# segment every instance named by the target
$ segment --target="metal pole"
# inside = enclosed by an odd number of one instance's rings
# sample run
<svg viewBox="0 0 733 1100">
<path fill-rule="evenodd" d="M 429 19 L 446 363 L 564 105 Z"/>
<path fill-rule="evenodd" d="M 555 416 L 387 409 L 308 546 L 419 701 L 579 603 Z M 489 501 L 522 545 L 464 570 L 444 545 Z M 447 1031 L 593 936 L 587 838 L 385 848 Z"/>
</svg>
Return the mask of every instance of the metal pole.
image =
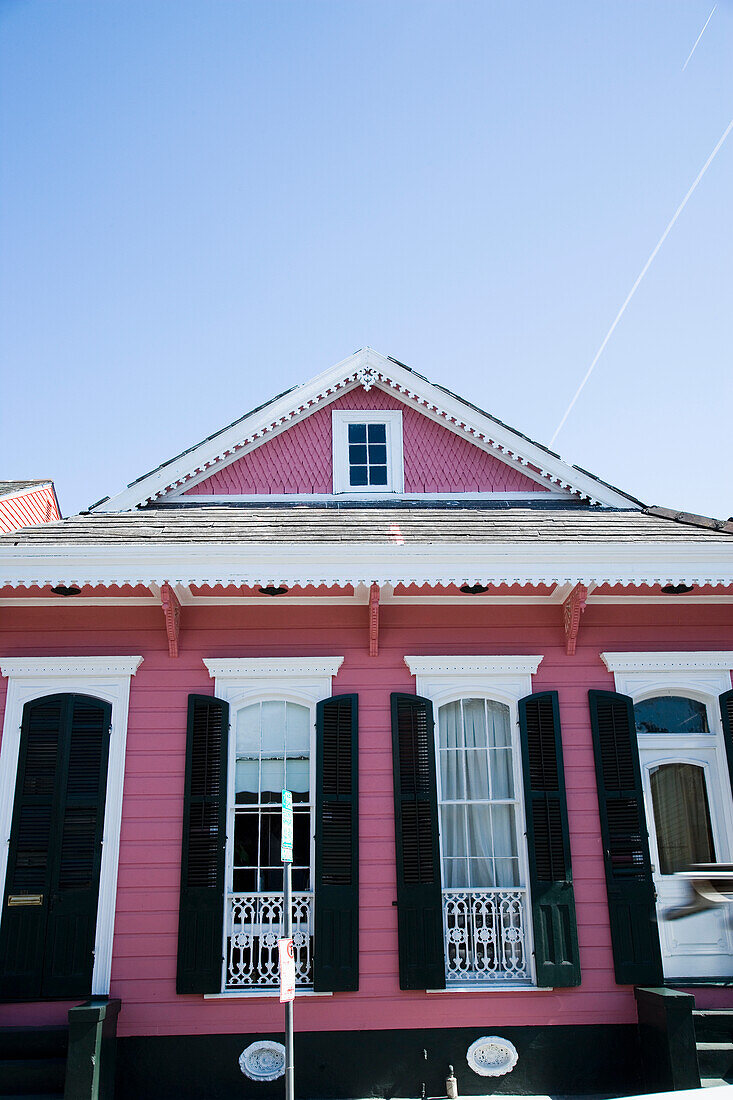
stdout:
<svg viewBox="0 0 733 1100">
<path fill-rule="evenodd" d="M 293 1028 L 294 1008 L 294 1001 L 287 1001 L 285 1007 L 285 1100 L 295 1100 L 294 1083 L 294 1032 Z M 285 862 L 283 866 L 284 878 L 284 898 L 285 920 L 284 935 L 286 939 L 291 940 L 293 935 L 292 924 L 292 893 L 291 862 Z"/>
</svg>

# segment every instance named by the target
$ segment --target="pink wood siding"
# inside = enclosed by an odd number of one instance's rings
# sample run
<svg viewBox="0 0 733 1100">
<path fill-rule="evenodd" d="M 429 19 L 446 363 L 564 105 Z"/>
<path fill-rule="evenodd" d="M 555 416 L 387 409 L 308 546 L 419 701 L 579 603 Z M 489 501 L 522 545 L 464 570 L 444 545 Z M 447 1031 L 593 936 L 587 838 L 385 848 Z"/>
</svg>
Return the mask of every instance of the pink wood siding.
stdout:
<svg viewBox="0 0 733 1100">
<path fill-rule="evenodd" d="M 331 493 L 333 489 L 331 414 L 333 410 L 402 410 L 405 487 L 407 493 L 496 492 L 546 492 L 544 487 L 493 455 L 486 452 L 383 391 L 375 389 L 367 392 L 360 388 L 351 391 L 243 457 L 216 472 L 185 494 L 238 494 Z"/>
<path fill-rule="evenodd" d="M 360 693 L 361 975 L 359 993 L 297 999 L 296 1028 L 303 1030 L 463 1027 L 555 1024 L 630 1023 L 636 1020 L 633 990 L 614 983 L 587 699 L 587 688 L 613 688 L 613 680 L 597 656 L 603 650 L 730 649 L 730 614 L 727 606 L 685 606 L 684 616 L 672 605 L 589 605 L 583 616 L 576 657 L 566 657 L 559 606 L 384 605 L 380 612 L 380 656 L 369 659 L 366 607 L 288 606 L 273 600 L 262 606 L 184 607 L 180 658 L 169 659 L 160 609 L 153 607 L 86 607 L 66 601 L 57 608 L 5 608 L 0 625 L 0 652 L 4 655 L 144 654 L 144 663 L 132 680 L 111 995 L 121 997 L 120 1035 L 281 1031 L 283 1015 L 277 998 L 212 1000 L 175 994 L 176 941 L 187 694 L 214 690 L 200 656 L 345 655 L 333 691 Z M 398 990 L 390 717 L 389 692 L 414 690 L 414 682 L 403 662 L 403 654 L 545 654 L 533 688 L 559 689 L 583 980 L 580 988 L 553 992 L 410 993 Z M 0 1005 L 0 1025 L 62 1021 L 65 1005 Z M 733 1007 L 731 991 L 714 990 L 710 1000 Z M 706 991 L 695 990 L 699 1005 L 706 1006 Z M 1 707 L 6 683 L 0 678 Z"/>
<path fill-rule="evenodd" d="M 10 532 L 24 526 L 36 525 L 54 520 L 58 520 L 60 517 L 54 492 L 50 486 L 42 486 L 8 497 L 0 498 L 0 532 Z"/>
</svg>

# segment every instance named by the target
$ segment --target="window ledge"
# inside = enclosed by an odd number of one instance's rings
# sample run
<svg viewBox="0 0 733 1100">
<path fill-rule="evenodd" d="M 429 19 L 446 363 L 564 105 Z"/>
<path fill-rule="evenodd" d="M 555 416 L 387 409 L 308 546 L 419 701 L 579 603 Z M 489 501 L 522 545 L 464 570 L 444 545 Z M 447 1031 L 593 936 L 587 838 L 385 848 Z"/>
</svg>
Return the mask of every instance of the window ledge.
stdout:
<svg viewBox="0 0 733 1100">
<path fill-rule="evenodd" d="M 221 993 L 211 994 L 203 994 L 204 1000 L 230 999 L 279 998 L 279 988 L 268 988 L 266 989 L 230 990 Z M 302 997 L 328 997 L 333 996 L 333 992 L 317 992 L 313 990 L 296 990 L 296 1000 Z"/>
<path fill-rule="evenodd" d="M 501 983 L 452 983 L 442 989 L 426 989 L 427 994 L 479 993 L 483 994 L 505 992 L 552 992 L 555 987 L 542 987 L 522 982 L 505 982 Z"/>
</svg>

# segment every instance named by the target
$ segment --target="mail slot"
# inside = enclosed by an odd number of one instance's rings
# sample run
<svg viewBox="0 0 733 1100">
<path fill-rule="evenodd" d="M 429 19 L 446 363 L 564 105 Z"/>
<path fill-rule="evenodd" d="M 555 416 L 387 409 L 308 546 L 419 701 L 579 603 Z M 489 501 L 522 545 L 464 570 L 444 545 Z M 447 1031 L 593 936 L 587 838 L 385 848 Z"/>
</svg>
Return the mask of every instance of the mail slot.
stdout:
<svg viewBox="0 0 733 1100">
<path fill-rule="evenodd" d="M 43 904 L 43 894 L 30 894 L 26 895 L 8 895 L 8 907 L 23 906 L 39 906 Z"/>
</svg>

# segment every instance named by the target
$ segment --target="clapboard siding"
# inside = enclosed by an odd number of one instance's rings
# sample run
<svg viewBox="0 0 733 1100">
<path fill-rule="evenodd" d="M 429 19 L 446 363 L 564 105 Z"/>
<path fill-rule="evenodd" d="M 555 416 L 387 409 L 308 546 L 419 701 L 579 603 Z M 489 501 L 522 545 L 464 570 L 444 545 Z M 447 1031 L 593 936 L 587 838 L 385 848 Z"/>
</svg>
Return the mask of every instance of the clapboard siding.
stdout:
<svg viewBox="0 0 733 1100">
<path fill-rule="evenodd" d="M 600 650 L 729 648 L 730 610 L 725 606 L 685 604 L 684 615 L 670 605 L 589 605 L 582 621 L 576 657 L 566 657 L 559 608 L 535 605 L 488 607 L 467 603 L 457 606 L 384 604 L 380 611 L 380 657 L 369 659 L 366 607 L 289 607 L 285 605 L 184 608 L 180 658 L 170 660 L 159 607 L 73 607 L 31 608 L 4 609 L 0 632 L 0 653 L 5 655 L 142 653 L 145 661 L 132 679 L 111 994 L 121 997 L 120 1035 L 281 1031 L 283 1014 L 276 998 L 204 1001 L 174 994 L 187 693 L 213 694 L 213 685 L 200 656 L 344 655 L 344 663 L 333 684 L 334 694 L 358 692 L 360 716 L 360 991 L 348 995 L 351 1028 L 405 1027 L 413 1003 L 422 1027 L 482 1027 L 486 1019 L 486 996 L 398 992 L 391 740 L 389 693 L 416 689 L 402 656 L 406 653 L 490 654 L 544 653 L 533 689 L 558 690 L 565 752 L 568 808 L 583 981 L 580 987 L 559 992 L 496 993 L 496 1027 L 550 1023 L 630 1023 L 636 1019 L 633 992 L 614 983 L 587 696 L 588 688 L 612 689 L 613 682 L 598 656 Z M 337 1030 L 343 1026 L 343 1000 L 336 996 L 301 998 L 295 1015 L 301 1030 Z M 0 1023 L 60 1023 L 68 1005 L 0 1006 Z M 731 994 L 715 990 L 716 1003 L 731 1005 Z"/>
</svg>

